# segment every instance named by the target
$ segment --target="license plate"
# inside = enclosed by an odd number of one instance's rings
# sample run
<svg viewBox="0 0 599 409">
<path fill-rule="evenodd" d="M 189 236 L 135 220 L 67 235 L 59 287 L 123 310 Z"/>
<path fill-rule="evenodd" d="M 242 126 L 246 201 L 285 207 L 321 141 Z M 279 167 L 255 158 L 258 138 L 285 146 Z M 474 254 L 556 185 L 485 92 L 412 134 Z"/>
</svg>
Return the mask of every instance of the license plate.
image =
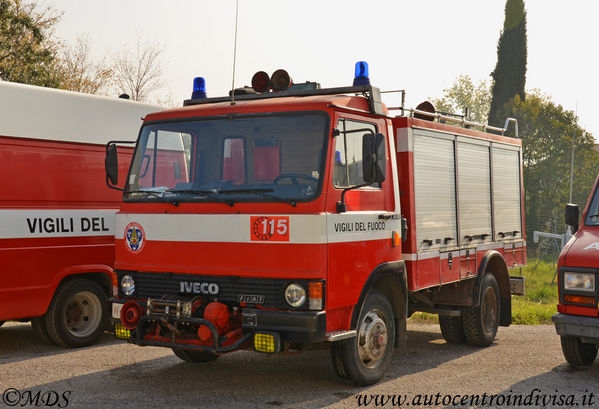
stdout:
<svg viewBox="0 0 599 409">
<path fill-rule="evenodd" d="M 257 326 L 257 317 L 255 313 L 244 313 L 246 312 L 242 313 L 242 325 L 245 327 L 249 327 L 247 326 L 253 327 Z"/>
<path fill-rule="evenodd" d="M 123 305 L 124 304 L 118 303 L 113 303 L 112 306 L 112 318 L 119 319 L 120 319 L 120 315 Z"/>
</svg>

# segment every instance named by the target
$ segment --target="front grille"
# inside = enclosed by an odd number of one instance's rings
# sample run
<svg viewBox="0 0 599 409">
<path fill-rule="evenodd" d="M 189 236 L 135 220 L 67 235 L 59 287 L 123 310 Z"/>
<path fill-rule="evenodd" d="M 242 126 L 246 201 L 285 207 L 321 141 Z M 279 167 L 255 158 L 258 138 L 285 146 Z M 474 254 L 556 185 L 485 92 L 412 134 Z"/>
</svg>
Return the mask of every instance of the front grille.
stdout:
<svg viewBox="0 0 599 409">
<path fill-rule="evenodd" d="M 130 297 L 144 299 L 149 298 L 158 299 L 170 294 L 185 301 L 202 295 L 210 300 L 217 300 L 232 305 L 238 303 L 239 295 L 254 296 L 263 296 L 265 301 L 253 303 L 245 301 L 247 305 L 259 305 L 269 308 L 278 308 L 293 309 L 285 302 L 284 295 L 285 286 L 293 282 L 301 284 L 308 291 L 308 282 L 313 280 L 296 280 L 256 278 L 221 276 L 203 276 L 187 274 L 117 271 L 119 283 L 125 274 L 131 275 L 135 282 L 135 293 Z M 208 287 L 209 283 L 218 285 L 218 294 L 181 292 L 181 285 L 182 281 L 190 290 L 195 282 L 197 287 L 204 282 L 203 289 L 207 291 L 215 287 Z M 122 293 L 119 285 L 119 297 L 126 297 Z M 304 308 L 299 309 L 307 309 L 307 304 Z"/>
</svg>

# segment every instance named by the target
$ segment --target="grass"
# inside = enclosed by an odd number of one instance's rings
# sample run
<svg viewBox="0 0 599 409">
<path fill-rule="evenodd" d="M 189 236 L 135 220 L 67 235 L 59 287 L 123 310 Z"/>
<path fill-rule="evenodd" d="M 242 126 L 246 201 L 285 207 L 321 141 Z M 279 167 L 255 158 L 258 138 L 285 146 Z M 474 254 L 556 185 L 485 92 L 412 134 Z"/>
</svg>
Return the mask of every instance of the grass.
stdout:
<svg viewBox="0 0 599 409">
<path fill-rule="evenodd" d="M 519 325 L 535 325 L 552 324 L 551 317 L 557 311 L 556 307 L 558 300 L 558 296 L 557 283 L 551 284 L 554 275 L 557 267 L 551 264 L 543 261 L 539 263 L 537 259 L 528 259 L 528 265 L 522 269 L 522 275 L 526 277 L 525 287 L 526 291 L 526 296 L 512 296 L 512 323 Z M 438 317 L 434 314 L 416 312 L 410 319 L 409 322 L 423 323 L 438 323 Z M 510 275 L 519 275 L 519 270 L 511 270 Z"/>
</svg>

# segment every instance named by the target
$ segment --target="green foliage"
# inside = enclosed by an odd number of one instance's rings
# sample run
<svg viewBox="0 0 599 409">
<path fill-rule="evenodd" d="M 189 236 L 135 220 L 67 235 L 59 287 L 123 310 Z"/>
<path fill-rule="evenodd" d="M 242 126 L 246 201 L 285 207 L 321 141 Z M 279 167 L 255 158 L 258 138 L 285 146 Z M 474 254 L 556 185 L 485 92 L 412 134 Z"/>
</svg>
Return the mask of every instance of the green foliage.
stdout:
<svg viewBox="0 0 599 409">
<path fill-rule="evenodd" d="M 490 86 L 488 81 L 480 81 L 475 85 L 469 75 L 459 75 L 451 87 L 443 90 L 444 94 L 442 98 L 432 100 L 433 104 L 438 112 L 455 113 L 464 113 L 467 107 L 469 113 L 468 120 L 482 124 L 487 124 L 487 117 L 490 107 L 490 101 L 491 97 L 490 90 Z"/>
<path fill-rule="evenodd" d="M 557 312 L 558 294 L 557 283 L 551 284 L 557 267 L 551 263 L 541 262 L 535 259 L 528 259 L 528 266 L 523 268 L 523 274 L 526 278 L 526 296 L 512 296 L 512 323 L 519 325 L 529 325 L 552 324 L 551 316 Z"/>
<path fill-rule="evenodd" d="M 38 11 L 34 3 L 24 3 L 20 0 L 0 0 L 0 80 L 11 81 L 43 86 L 56 87 L 60 84 L 60 71 L 56 64 L 57 44 L 51 41 L 51 30 L 60 17 L 51 9 Z"/>
<path fill-rule="evenodd" d="M 571 111 L 565 110 L 561 105 L 557 105 L 538 91 L 528 94 L 526 101 L 522 101 L 519 97 L 514 98 L 503 115 L 517 118 L 519 125 L 519 131 L 523 144 L 523 163 L 525 214 L 527 220 L 549 221 L 557 215 L 559 220 L 563 220 L 564 207 L 569 198 L 571 151 L 573 142 L 575 147 L 573 201 L 583 208 L 595 179 L 599 171 L 599 154 L 593 150 L 594 140 L 593 136 L 578 125 L 576 115 Z M 534 227 L 530 225 L 527 229 L 527 237 L 532 238 L 533 230 L 539 228 L 538 222 Z"/>
<path fill-rule="evenodd" d="M 489 113 L 489 124 L 496 126 L 503 126 L 503 111 L 506 104 L 518 94 L 521 99 L 525 99 L 525 86 L 527 55 L 526 18 L 526 13 L 523 0 L 507 0 L 505 10 L 505 18 L 503 30 L 498 43 L 498 58 L 496 68 L 491 74 L 493 79 L 492 96 Z"/>
</svg>

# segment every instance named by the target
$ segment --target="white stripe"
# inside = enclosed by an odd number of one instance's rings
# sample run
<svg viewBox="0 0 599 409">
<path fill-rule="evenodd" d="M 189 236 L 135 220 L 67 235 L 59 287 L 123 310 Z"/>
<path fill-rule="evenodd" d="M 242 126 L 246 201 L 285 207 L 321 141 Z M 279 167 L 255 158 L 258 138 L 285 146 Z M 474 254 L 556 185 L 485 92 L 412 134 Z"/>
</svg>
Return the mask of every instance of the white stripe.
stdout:
<svg viewBox="0 0 599 409">
<path fill-rule="evenodd" d="M 135 222 L 141 225 L 148 241 L 199 242 L 258 243 L 268 242 L 273 243 L 317 244 L 377 240 L 386 239 L 391 240 L 393 230 L 397 231 L 400 227 L 400 220 L 379 219 L 378 214 L 387 214 L 383 212 L 349 212 L 341 214 L 296 215 L 292 214 L 282 215 L 248 215 L 174 214 L 117 214 L 115 235 L 116 239 L 123 239 L 125 235 L 125 228 L 130 222 Z M 251 241 L 251 216 L 284 217 L 289 217 L 289 241 Z"/>
<path fill-rule="evenodd" d="M 107 236 L 114 236 L 114 216 L 117 210 L 102 210 L 58 209 L 53 210 L 43 209 L 32 209 L 30 210 L 0 210 L 0 239 L 40 238 L 55 237 Z"/>
<path fill-rule="evenodd" d="M 477 251 L 493 250 L 502 248 L 503 247 L 503 243 L 499 242 L 500 243 L 496 242 L 492 243 L 477 245 L 476 247 Z"/>
<path fill-rule="evenodd" d="M 395 152 L 395 139 L 392 124 L 388 124 L 388 129 L 390 152 L 392 176 L 392 181 L 397 181 L 398 179 L 397 161 Z M 399 194 L 399 186 L 391 182 L 390 185 L 392 185 L 394 192 L 394 203 L 395 213 L 399 215 L 401 214 L 401 210 Z"/>
</svg>

